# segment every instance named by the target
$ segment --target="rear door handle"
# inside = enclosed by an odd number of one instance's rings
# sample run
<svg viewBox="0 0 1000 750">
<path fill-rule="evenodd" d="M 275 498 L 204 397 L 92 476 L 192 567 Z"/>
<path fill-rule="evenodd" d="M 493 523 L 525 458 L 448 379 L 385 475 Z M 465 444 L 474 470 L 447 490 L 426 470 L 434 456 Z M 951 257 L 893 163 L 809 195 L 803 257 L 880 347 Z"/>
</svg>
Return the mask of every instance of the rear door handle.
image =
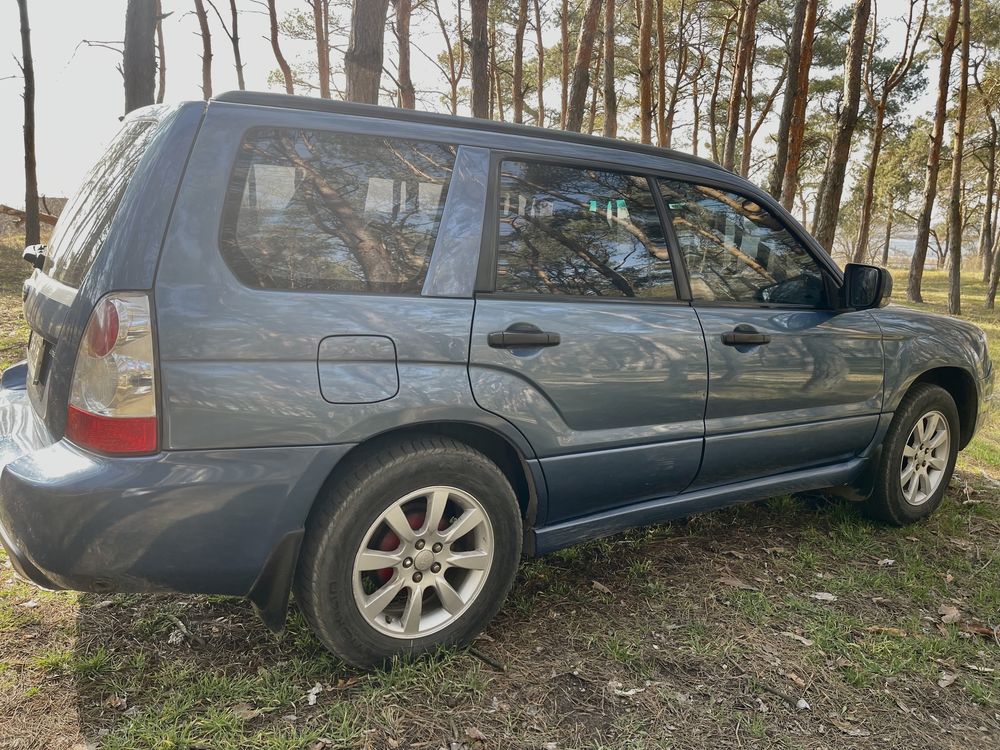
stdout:
<svg viewBox="0 0 1000 750">
<path fill-rule="evenodd" d="M 722 343 L 728 346 L 751 345 L 763 345 L 768 344 L 771 340 L 771 336 L 766 334 L 762 334 L 750 325 L 741 324 L 736 326 L 733 331 L 722 334 Z"/>
<path fill-rule="evenodd" d="M 513 324 L 503 331 L 490 332 L 487 337 L 488 345 L 493 348 L 504 348 L 508 349 L 517 348 L 546 347 L 557 346 L 560 342 L 560 335 L 556 333 L 543 331 L 531 324 Z"/>
</svg>

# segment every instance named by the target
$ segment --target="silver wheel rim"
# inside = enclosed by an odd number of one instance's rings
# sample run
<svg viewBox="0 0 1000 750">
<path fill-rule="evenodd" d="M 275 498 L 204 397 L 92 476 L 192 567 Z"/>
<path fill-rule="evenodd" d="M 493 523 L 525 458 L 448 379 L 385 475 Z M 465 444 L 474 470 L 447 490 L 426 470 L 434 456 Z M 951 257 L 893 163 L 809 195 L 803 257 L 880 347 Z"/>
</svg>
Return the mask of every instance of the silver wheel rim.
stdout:
<svg viewBox="0 0 1000 750">
<path fill-rule="evenodd" d="M 904 500 L 912 506 L 918 506 L 927 502 L 940 487 L 945 475 L 950 455 L 950 429 L 946 418 L 940 411 L 931 411 L 919 418 L 913 427 L 904 446 L 900 469 L 900 484 Z"/>
<path fill-rule="evenodd" d="M 482 504 L 470 494 L 454 487 L 431 486 L 409 493 L 389 506 L 369 528 L 355 557 L 352 577 L 355 602 L 363 618 L 380 633 L 400 639 L 420 638 L 442 630 L 463 615 L 479 595 L 492 567 L 494 544 L 492 525 Z"/>
</svg>

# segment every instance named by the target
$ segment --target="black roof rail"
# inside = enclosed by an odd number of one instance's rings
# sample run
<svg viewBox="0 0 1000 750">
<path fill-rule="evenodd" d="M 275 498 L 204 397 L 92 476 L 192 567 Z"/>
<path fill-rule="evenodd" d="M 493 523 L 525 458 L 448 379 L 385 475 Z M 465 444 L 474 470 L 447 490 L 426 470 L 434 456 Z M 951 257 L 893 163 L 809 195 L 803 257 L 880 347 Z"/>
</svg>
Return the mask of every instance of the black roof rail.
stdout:
<svg viewBox="0 0 1000 750">
<path fill-rule="evenodd" d="M 568 131 L 461 116 L 295 95 L 264 92 L 238 91 L 229 91 L 213 97 L 213 101 L 257 106 L 274 107 L 389 119 L 434 125 L 462 128 L 535 138 L 541 138 L 607 148 L 616 148 L 721 170 L 721 166 L 712 161 L 674 150 L 622 140 Z"/>
</svg>

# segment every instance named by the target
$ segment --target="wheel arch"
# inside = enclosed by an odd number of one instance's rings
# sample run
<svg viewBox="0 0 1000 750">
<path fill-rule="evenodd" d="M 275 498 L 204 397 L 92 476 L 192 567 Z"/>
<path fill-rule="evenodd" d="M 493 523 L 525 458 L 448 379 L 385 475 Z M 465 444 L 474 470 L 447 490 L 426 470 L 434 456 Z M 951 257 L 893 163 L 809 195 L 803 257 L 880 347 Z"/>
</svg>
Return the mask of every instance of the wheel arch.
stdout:
<svg viewBox="0 0 1000 750">
<path fill-rule="evenodd" d="M 917 383 L 926 383 L 936 385 L 942 388 L 952 396 L 959 414 L 960 430 L 959 450 L 964 449 L 972 439 L 978 417 L 978 393 L 975 379 L 972 374 L 960 367 L 952 366 L 932 368 L 922 373 L 913 380 L 907 388 L 908 393 Z"/>
</svg>

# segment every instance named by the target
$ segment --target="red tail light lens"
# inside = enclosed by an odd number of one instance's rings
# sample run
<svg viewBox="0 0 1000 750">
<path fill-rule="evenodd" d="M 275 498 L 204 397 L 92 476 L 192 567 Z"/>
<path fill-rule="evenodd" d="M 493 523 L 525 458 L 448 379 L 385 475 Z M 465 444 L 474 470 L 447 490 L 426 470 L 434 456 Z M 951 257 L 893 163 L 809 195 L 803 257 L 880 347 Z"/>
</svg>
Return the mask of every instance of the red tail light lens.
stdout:
<svg viewBox="0 0 1000 750">
<path fill-rule="evenodd" d="M 114 293 L 101 299 L 95 307 L 83 336 L 76 360 L 67 414 L 66 437 L 81 446 L 102 453 L 117 455 L 130 455 L 155 452 L 158 447 L 158 425 L 156 407 L 152 328 L 148 295 L 138 293 Z"/>
</svg>

